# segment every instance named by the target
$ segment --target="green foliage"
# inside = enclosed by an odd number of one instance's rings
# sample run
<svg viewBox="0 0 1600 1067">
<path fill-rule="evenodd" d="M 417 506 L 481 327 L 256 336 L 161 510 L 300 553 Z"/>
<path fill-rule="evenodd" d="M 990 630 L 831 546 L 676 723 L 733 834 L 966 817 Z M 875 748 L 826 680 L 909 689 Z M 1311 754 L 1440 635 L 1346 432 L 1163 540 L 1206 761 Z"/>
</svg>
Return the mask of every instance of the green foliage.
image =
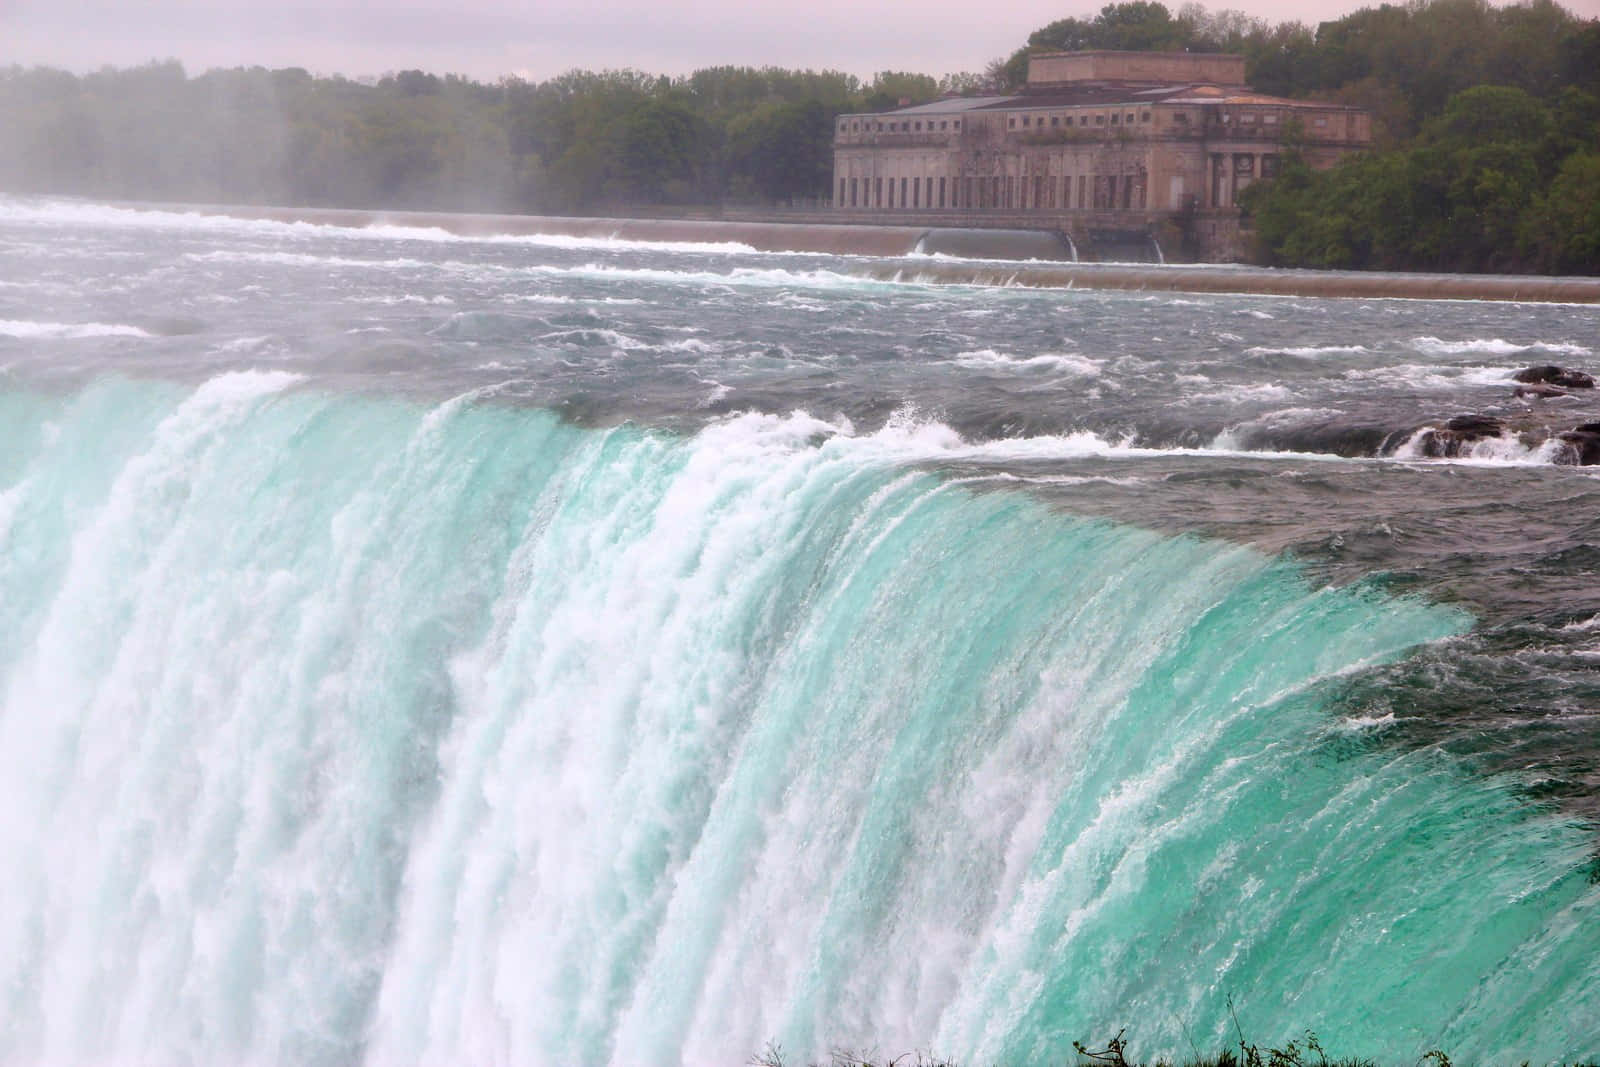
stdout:
<svg viewBox="0 0 1600 1067">
<path fill-rule="evenodd" d="M 1600 272 L 1600 177 L 1595 146 L 1600 146 L 1600 103 L 1589 92 L 1568 86 L 1550 102 L 1516 86 L 1478 85 L 1451 96 L 1415 139 L 1379 154 L 1348 159 L 1329 171 L 1313 173 L 1287 166 L 1276 180 L 1251 186 L 1240 201 L 1254 216 L 1257 258 L 1267 263 L 1308 267 L 1411 270 Z"/>
<path fill-rule="evenodd" d="M 172 62 L 78 76 L 60 70 L 0 68 L 0 189 L 129 198 L 475 210 L 579 211 L 637 206 L 717 203 L 729 198 L 793 201 L 828 195 L 832 161 L 832 122 L 837 114 L 935 99 L 941 84 L 922 74 L 884 72 L 869 86 L 844 73 L 740 67 L 709 68 L 677 80 L 634 71 L 572 71 L 538 84 L 511 79 L 492 84 L 408 69 L 369 84 L 312 76 L 300 68 L 214 70 L 193 78 Z"/>
</svg>

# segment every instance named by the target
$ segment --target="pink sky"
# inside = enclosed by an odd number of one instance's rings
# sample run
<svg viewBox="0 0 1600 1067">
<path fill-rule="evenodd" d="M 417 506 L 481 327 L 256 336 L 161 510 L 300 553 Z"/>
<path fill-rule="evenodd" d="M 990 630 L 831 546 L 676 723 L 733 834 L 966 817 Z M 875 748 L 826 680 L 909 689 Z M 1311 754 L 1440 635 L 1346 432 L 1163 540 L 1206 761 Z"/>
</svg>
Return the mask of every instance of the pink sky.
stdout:
<svg viewBox="0 0 1600 1067">
<path fill-rule="evenodd" d="M 173 57 L 195 72 L 217 65 L 304 66 L 316 72 L 358 76 L 412 68 L 492 79 L 511 73 L 538 80 L 575 67 L 595 69 L 630 67 L 655 73 L 682 74 L 699 67 L 728 64 L 840 69 L 866 77 L 886 68 L 939 74 L 976 69 L 1022 45 L 1032 29 L 1064 16 L 1092 17 L 1105 0 L 1064 4 L 1047 0 L 1014 0 L 998 7 L 946 0 L 817 0 L 800 6 L 709 0 L 395 0 L 380 4 L 350 0 L 0 0 L 0 63 L 53 64 L 77 70 Z M 1374 4 L 1345 0 L 1235 0 L 1205 5 L 1214 11 L 1228 7 L 1274 21 L 1300 20 L 1314 24 Z M 1566 0 L 1564 6 L 1582 17 L 1600 17 L 1600 0 Z"/>
</svg>

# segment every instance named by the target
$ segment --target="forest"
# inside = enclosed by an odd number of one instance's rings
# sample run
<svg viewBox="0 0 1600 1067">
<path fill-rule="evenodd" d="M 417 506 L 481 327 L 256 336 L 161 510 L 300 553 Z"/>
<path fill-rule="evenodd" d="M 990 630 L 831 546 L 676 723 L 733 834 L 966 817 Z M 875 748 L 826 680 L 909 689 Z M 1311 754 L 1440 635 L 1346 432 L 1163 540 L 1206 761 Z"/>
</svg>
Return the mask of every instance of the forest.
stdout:
<svg viewBox="0 0 1600 1067">
<path fill-rule="evenodd" d="M 1600 273 L 1600 19 L 1582 19 L 1551 0 L 1495 6 L 1486 0 L 1418 0 L 1365 8 L 1313 27 L 1186 4 L 1175 11 L 1154 0 L 1108 3 L 1093 17 L 1053 21 L 980 73 L 882 72 L 868 81 L 842 72 L 722 66 L 671 78 L 632 70 L 572 71 L 539 83 L 510 77 L 491 83 L 413 70 L 362 79 L 256 67 L 189 74 L 176 60 L 81 74 L 46 68 L 0 68 L 0 189 L 122 199 L 585 214 L 816 205 L 829 194 L 833 117 L 959 94 L 1006 92 L 1022 83 L 1030 51 L 1089 48 L 1227 51 L 1245 55 L 1248 81 L 1261 92 L 1358 104 L 1374 113 L 1374 150 L 1323 173 L 1306 169 L 1291 148 L 1279 178 L 1250 188 L 1247 206 L 1262 263 L 1320 267 Z"/>
</svg>

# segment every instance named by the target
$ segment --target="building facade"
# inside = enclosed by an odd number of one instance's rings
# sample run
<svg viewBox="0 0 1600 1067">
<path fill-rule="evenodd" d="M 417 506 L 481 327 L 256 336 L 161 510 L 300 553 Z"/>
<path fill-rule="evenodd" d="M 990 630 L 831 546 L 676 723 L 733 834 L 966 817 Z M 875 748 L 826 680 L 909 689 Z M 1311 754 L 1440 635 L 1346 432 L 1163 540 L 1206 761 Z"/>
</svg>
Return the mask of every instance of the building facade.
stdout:
<svg viewBox="0 0 1600 1067">
<path fill-rule="evenodd" d="M 1026 89 L 1014 96 L 947 99 L 884 113 L 840 115 L 834 127 L 834 211 L 867 219 L 922 217 L 932 225 L 1004 225 L 1057 228 L 1081 242 L 1106 229 L 1159 231 L 1191 247 L 1191 258 L 1224 259 L 1236 255 L 1239 236 L 1238 194 L 1252 182 L 1276 173 L 1286 139 L 1292 137 L 1311 166 L 1324 167 L 1371 144 L 1370 116 L 1359 108 L 1266 96 L 1244 85 L 1244 58 L 1236 55 L 1094 51 L 1032 55 Z"/>
</svg>

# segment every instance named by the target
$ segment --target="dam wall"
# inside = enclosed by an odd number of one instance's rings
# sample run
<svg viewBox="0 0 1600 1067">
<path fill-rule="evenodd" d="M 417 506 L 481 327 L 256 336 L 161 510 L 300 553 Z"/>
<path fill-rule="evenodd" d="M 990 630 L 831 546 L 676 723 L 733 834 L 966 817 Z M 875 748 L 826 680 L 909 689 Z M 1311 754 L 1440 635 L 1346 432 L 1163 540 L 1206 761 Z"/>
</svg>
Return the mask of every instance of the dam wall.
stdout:
<svg viewBox="0 0 1600 1067">
<path fill-rule="evenodd" d="M 833 223 L 682 218 L 614 218 L 250 206 L 207 206 L 194 210 L 225 216 L 350 227 L 389 225 L 439 229 L 464 236 L 549 235 L 662 242 L 742 244 L 761 252 L 792 252 L 895 257 L 912 254 L 929 227 L 921 225 L 852 225 Z"/>
</svg>

